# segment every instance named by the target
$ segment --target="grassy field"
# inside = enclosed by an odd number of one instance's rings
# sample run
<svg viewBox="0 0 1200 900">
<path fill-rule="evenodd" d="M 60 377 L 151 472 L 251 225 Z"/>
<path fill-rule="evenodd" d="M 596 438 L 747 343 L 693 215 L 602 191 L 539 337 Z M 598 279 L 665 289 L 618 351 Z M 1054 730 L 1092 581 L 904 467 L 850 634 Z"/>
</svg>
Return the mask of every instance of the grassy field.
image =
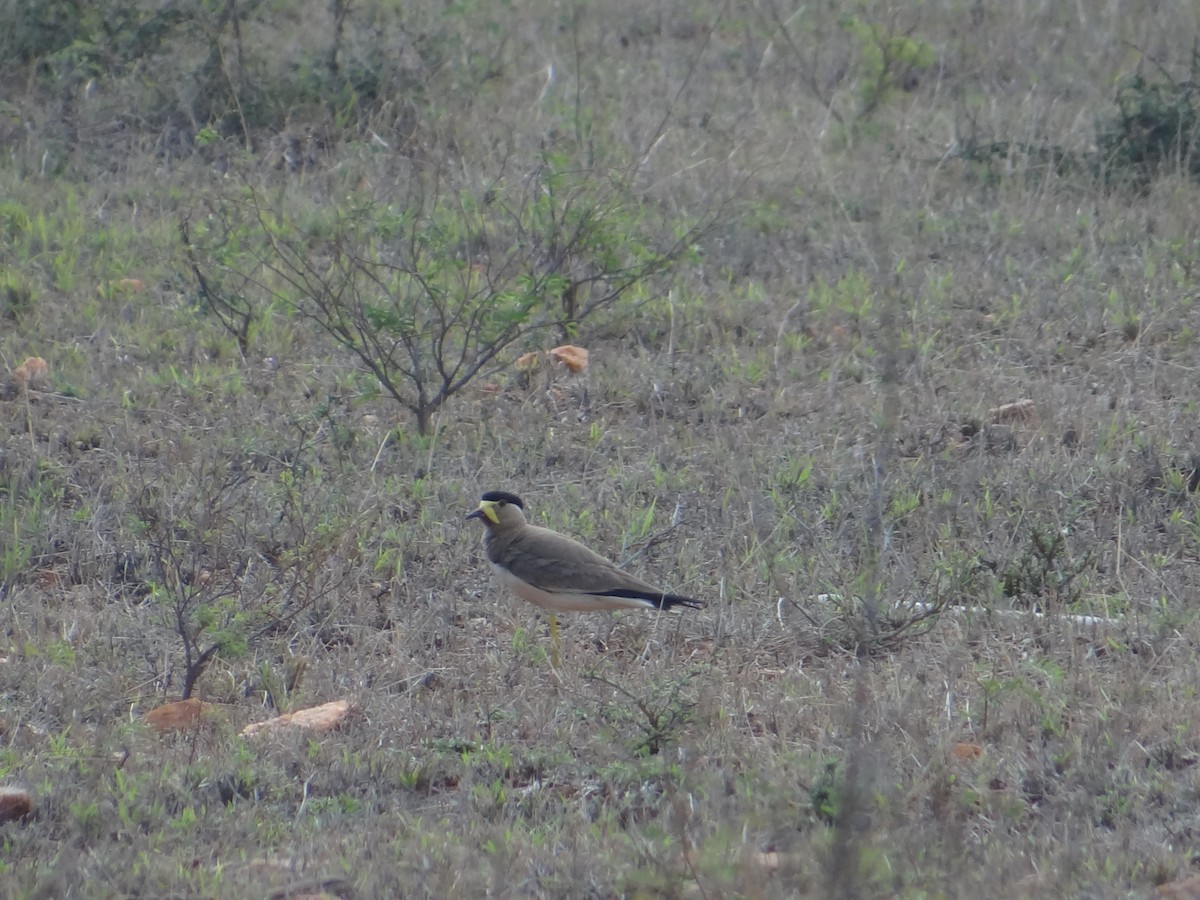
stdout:
<svg viewBox="0 0 1200 900">
<path fill-rule="evenodd" d="M 1146 897 L 1200 868 L 1199 493 L 1200 186 L 1192 150 L 1200 106 L 1193 48 L 1200 16 L 1189 4 L 1097 3 L 594 3 L 54 3 L 6 8 L 0 112 L 0 712 L 0 783 L 29 789 L 34 812 L 0 827 L 0 897 Z M 546 618 L 494 585 L 470 511 L 489 488 L 520 493 L 534 522 L 571 534 L 665 589 L 709 601 L 701 612 L 563 616 L 562 664 L 551 666 Z M 244 725 L 338 699 L 354 707 L 339 730 L 241 736 Z M 144 715 L 184 696 L 212 704 L 197 724 L 161 735 Z M 585 371 L 517 359 L 567 342 L 591 352 Z M 45 377 L 9 376 L 28 356 L 46 359 Z"/>
</svg>

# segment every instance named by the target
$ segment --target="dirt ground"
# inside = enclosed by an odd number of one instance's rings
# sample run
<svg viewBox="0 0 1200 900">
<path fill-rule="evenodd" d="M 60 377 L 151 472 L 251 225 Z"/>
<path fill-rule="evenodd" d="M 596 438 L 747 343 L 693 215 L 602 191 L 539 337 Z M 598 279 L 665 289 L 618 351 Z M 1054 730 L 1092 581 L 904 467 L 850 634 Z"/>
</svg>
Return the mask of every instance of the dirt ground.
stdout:
<svg viewBox="0 0 1200 900">
<path fill-rule="evenodd" d="M 95 17 L 51 1 L 40 20 L 12 10 L 0 107 L 0 676 L 0 783 L 27 791 L 32 812 L 0 825 L 0 897 L 1151 897 L 1200 897 L 1200 754 L 1198 422 L 1200 193 L 1189 147 L 1197 132 L 1196 12 L 1184 4 L 734 3 L 306 3 L 98 4 Z M 561 663 L 553 666 L 547 618 L 494 584 L 470 511 L 493 488 L 520 494 L 533 522 L 570 534 L 664 589 L 708 601 L 701 611 L 562 616 Z M 338 727 L 241 733 L 245 725 L 336 700 L 350 705 Z M 544 352 L 562 344 L 589 351 L 578 372 Z M 147 713 L 187 698 L 166 724 Z"/>
</svg>

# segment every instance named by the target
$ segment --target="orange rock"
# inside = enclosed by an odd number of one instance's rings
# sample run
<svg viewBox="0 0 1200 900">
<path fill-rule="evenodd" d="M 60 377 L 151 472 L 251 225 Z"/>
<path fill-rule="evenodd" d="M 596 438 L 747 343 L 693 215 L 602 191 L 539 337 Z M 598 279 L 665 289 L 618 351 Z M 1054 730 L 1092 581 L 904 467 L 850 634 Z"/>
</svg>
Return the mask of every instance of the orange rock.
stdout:
<svg viewBox="0 0 1200 900">
<path fill-rule="evenodd" d="M 162 734 L 173 731 L 188 729 L 198 724 L 205 713 L 213 707 L 209 704 L 193 698 L 186 700 L 165 704 L 150 711 L 144 717 L 145 722 Z"/>
<path fill-rule="evenodd" d="M 247 725 L 241 732 L 243 736 L 249 736 L 263 732 L 271 732 L 294 728 L 320 732 L 330 731 L 340 726 L 350 713 L 351 707 L 349 701 L 339 699 L 319 706 L 282 715 L 273 719 Z"/>
<path fill-rule="evenodd" d="M 549 353 L 552 357 L 561 362 L 573 373 L 577 374 L 585 370 L 588 365 L 589 353 L 586 349 L 572 345 L 563 345 L 550 350 Z"/>
<path fill-rule="evenodd" d="M 957 759 L 967 761 L 978 759 L 983 753 L 983 747 L 978 744 L 967 742 L 957 742 L 951 749 L 951 754 Z"/>
<path fill-rule="evenodd" d="M 1170 898 L 1174 900 L 1200 900 L 1200 875 L 1192 875 L 1180 880 L 1160 885 L 1155 891 L 1158 896 Z"/>
<path fill-rule="evenodd" d="M 132 293 L 143 292 L 146 288 L 146 283 L 143 279 L 137 278 L 122 278 L 105 284 L 97 288 L 98 293 L 103 294 L 104 290 Z"/>
<path fill-rule="evenodd" d="M 48 365 L 42 357 L 29 357 L 12 371 L 12 376 L 19 390 L 25 389 L 32 383 L 44 382 L 48 377 Z"/>
<path fill-rule="evenodd" d="M 758 852 L 754 855 L 754 859 L 760 866 L 768 871 L 773 872 L 779 869 L 781 865 L 781 857 L 778 851 L 771 850 Z"/>
<path fill-rule="evenodd" d="M 1016 422 L 1026 422 L 1035 418 L 1037 412 L 1035 402 L 1030 399 L 1022 399 L 990 409 L 988 414 L 991 421 L 996 424 Z"/>
<path fill-rule="evenodd" d="M 539 353 L 536 351 L 532 351 L 519 356 L 515 362 L 515 367 L 521 371 L 528 371 L 537 367 L 539 363 Z"/>
</svg>

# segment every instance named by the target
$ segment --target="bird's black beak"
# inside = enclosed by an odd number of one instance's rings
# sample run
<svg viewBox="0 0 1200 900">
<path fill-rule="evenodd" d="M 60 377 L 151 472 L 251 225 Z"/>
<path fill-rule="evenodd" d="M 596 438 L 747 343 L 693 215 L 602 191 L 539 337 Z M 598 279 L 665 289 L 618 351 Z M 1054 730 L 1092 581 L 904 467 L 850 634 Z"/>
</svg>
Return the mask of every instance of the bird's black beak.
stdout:
<svg viewBox="0 0 1200 900">
<path fill-rule="evenodd" d="M 496 503 L 484 499 L 476 510 L 466 516 L 466 519 L 477 518 L 481 519 L 484 523 L 490 527 L 499 524 L 499 519 L 495 511 Z"/>
</svg>

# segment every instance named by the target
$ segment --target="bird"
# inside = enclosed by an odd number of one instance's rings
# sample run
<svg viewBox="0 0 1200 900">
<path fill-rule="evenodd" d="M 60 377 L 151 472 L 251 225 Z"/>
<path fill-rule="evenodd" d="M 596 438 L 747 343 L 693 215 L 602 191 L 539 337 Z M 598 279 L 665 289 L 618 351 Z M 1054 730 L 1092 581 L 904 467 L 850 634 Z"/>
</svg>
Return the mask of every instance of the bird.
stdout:
<svg viewBox="0 0 1200 900">
<path fill-rule="evenodd" d="M 552 661 L 557 665 L 558 634 L 555 613 L 625 610 L 629 609 L 666 610 L 677 608 L 701 609 L 706 605 L 703 601 L 661 590 L 622 569 L 576 540 L 552 530 L 528 524 L 523 501 L 515 494 L 502 491 L 488 491 L 482 495 L 478 508 L 466 516 L 466 520 L 479 519 L 485 526 L 483 541 L 486 555 L 499 581 L 516 596 L 549 612 L 552 643 Z"/>
</svg>

